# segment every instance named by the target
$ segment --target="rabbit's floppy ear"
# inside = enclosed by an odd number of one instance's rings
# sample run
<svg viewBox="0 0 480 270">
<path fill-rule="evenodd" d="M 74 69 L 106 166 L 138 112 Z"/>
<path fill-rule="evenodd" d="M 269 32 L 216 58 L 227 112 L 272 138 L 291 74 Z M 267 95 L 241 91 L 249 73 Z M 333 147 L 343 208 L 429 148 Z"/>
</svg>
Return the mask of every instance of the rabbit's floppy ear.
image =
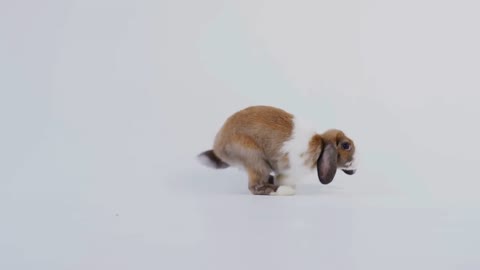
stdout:
<svg viewBox="0 0 480 270">
<path fill-rule="evenodd" d="M 317 170 L 319 181 L 323 184 L 329 184 L 333 180 L 337 170 L 337 151 L 335 146 L 331 143 L 327 143 L 324 147 L 317 162 Z"/>
</svg>

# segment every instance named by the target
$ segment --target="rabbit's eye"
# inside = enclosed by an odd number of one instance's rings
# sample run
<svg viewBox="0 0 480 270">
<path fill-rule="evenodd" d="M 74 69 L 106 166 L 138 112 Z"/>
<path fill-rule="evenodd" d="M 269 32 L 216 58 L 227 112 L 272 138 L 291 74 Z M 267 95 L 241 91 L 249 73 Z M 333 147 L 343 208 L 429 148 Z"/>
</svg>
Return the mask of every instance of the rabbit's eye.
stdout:
<svg viewBox="0 0 480 270">
<path fill-rule="evenodd" d="M 349 150 L 351 146 L 350 143 L 346 142 L 345 142 L 341 144 L 342 149 L 347 150 Z"/>
</svg>

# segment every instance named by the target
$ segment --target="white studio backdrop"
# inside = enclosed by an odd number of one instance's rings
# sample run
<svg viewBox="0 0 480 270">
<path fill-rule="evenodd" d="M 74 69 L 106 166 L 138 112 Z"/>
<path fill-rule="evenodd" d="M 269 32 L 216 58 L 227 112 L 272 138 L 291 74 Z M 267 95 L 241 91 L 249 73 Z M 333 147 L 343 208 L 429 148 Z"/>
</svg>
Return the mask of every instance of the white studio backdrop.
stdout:
<svg viewBox="0 0 480 270">
<path fill-rule="evenodd" d="M 371 1 L 226 1 L 214 0 L 198 1 L 100 0 L 72 1 L 4 1 L 0 1 L 0 214 L 0 269 L 239 269 L 261 267 L 316 269 L 395 269 L 431 267 L 438 269 L 477 269 L 480 263 L 476 253 L 479 239 L 479 145 L 480 35 L 479 1 Z M 356 176 L 338 174 L 332 185 L 323 186 L 313 177 L 300 187 L 295 197 L 282 198 L 250 197 L 244 173 L 235 169 L 214 171 L 199 165 L 194 156 L 211 147 L 215 134 L 227 116 L 244 107 L 259 104 L 278 106 L 316 123 L 319 131 L 334 127 L 342 129 L 357 142 L 362 159 Z"/>
</svg>

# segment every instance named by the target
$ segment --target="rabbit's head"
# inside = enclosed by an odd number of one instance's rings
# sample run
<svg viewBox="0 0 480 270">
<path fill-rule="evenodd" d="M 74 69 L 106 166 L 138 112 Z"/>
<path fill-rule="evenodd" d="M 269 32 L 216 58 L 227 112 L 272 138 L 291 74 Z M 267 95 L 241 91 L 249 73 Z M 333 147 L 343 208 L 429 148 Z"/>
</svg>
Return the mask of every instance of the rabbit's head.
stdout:
<svg viewBox="0 0 480 270">
<path fill-rule="evenodd" d="M 352 139 L 348 137 L 340 130 L 333 129 L 327 131 L 319 136 L 319 147 L 321 147 L 321 151 L 316 165 L 317 167 L 318 178 L 322 184 L 329 184 L 334 179 L 337 169 L 341 169 L 345 174 L 352 175 L 357 171 L 356 165 L 357 161 L 355 156 L 356 152 L 355 145 Z"/>
</svg>

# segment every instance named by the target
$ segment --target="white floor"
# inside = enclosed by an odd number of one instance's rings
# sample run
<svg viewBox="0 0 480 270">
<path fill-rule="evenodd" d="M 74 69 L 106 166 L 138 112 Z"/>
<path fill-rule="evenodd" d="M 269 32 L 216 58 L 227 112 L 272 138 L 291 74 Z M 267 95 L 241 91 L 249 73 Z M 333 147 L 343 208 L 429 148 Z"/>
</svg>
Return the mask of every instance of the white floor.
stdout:
<svg viewBox="0 0 480 270">
<path fill-rule="evenodd" d="M 288 197 L 251 196 L 247 191 L 241 173 L 234 171 L 211 172 L 198 169 L 160 177 L 130 177 L 117 174 L 94 179 L 33 179 L 29 182 L 13 183 L 2 194 L 2 243 L 2 269 L 243 269 L 289 269 L 293 268 L 304 269 L 476 269 L 480 264 L 478 253 L 480 237 L 478 231 L 480 220 L 477 207 L 417 204 L 405 201 L 402 197 L 392 197 L 373 188 L 359 188 L 370 183 L 361 173 L 354 177 L 337 177 L 336 182 L 328 187 L 314 182 L 301 185 L 296 196 Z"/>
<path fill-rule="evenodd" d="M 474 270 L 480 269 L 480 205 L 478 167 L 480 162 L 478 140 L 480 39 L 477 34 L 479 3 L 472 1 L 271 1 L 154 1 L 72 0 L 32 1 L 0 1 L 0 270 L 209 269 L 451 269 Z M 199 152 L 209 149 L 220 124 L 234 111 L 253 104 L 267 104 L 281 107 L 316 124 L 319 131 L 333 127 L 344 129 L 356 142 L 362 157 L 358 173 L 352 177 L 339 172 L 332 185 L 322 186 L 314 175 L 299 186 L 295 197 L 250 196 L 243 172 L 233 169 L 214 171 L 195 162 Z"/>
</svg>

